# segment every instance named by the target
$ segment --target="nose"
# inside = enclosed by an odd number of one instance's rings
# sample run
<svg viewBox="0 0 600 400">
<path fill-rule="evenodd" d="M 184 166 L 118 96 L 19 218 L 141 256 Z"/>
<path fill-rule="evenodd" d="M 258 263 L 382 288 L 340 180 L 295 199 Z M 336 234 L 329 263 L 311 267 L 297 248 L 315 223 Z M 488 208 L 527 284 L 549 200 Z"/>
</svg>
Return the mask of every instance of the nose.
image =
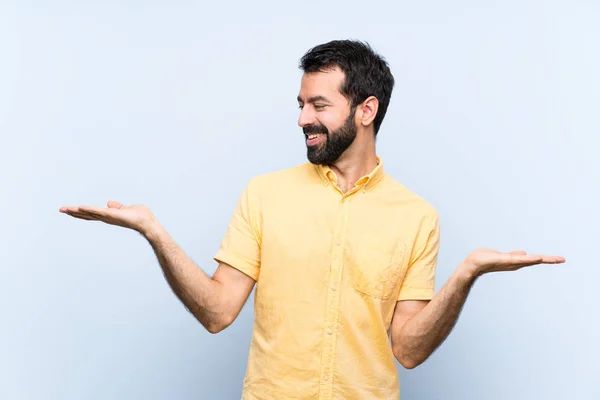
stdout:
<svg viewBox="0 0 600 400">
<path fill-rule="evenodd" d="M 298 120 L 298 124 L 302 129 L 306 126 L 311 125 L 315 123 L 315 117 L 314 112 L 311 112 L 310 107 L 303 107 L 300 112 L 300 114 Z"/>
</svg>

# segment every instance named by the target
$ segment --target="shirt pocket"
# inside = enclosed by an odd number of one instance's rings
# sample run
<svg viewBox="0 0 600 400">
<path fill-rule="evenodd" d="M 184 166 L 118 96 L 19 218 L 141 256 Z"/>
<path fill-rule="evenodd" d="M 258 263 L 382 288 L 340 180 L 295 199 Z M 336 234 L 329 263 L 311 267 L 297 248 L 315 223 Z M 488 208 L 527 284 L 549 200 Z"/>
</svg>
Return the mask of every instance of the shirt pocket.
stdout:
<svg viewBox="0 0 600 400">
<path fill-rule="evenodd" d="M 397 285 L 402 271 L 402 267 L 406 248 L 405 244 L 395 244 L 386 246 L 379 242 L 370 246 L 365 244 L 351 256 L 351 261 L 348 263 L 350 272 L 350 277 L 354 288 L 358 291 L 366 295 L 379 299 L 387 299 L 397 294 Z"/>
</svg>

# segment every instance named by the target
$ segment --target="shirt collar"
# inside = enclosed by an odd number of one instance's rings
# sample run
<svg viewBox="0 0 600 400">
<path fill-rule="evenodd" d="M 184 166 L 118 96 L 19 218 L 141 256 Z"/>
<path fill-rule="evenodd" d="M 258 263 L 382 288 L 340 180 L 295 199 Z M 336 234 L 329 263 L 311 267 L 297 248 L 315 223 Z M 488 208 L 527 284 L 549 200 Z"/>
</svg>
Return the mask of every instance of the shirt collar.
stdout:
<svg viewBox="0 0 600 400">
<path fill-rule="evenodd" d="M 355 188 L 365 191 L 372 187 L 382 179 L 384 175 L 383 162 L 379 156 L 376 156 L 378 164 L 370 173 L 358 179 L 355 183 Z M 322 181 L 325 186 L 337 184 L 337 178 L 335 173 L 328 165 L 315 165 L 316 168 Z"/>
</svg>

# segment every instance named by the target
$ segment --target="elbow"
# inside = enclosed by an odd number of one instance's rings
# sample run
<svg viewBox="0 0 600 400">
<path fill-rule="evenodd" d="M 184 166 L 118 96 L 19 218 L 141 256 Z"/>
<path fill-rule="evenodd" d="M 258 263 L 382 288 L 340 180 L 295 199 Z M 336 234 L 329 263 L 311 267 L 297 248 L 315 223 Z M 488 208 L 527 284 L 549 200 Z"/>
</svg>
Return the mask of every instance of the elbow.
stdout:
<svg viewBox="0 0 600 400">
<path fill-rule="evenodd" d="M 226 316 L 215 320 L 202 323 L 202 320 L 201 322 L 207 331 L 212 334 L 217 334 L 224 330 L 228 327 L 233 323 L 234 319 Z"/>
<path fill-rule="evenodd" d="M 203 325 L 207 331 L 212 334 L 216 334 L 220 332 L 226 328 L 225 326 L 214 323 L 210 323 L 210 324 Z"/>
<path fill-rule="evenodd" d="M 406 369 L 410 370 L 415 368 L 422 364 L 422 360 L 421 362 L 413 359 L 398 359 L 399 363 Z"/>
<path fill-rule="evenodd" d="M 394 355 L 397 361 L 406 369 L 411 370 L 417 367 L 422 364 L 425 360 L 426 359 L 419 359 L 414 357 L 410 357 L 402 354 L 402 352 L 398 351 L 394 351 Z"/>
</svg>

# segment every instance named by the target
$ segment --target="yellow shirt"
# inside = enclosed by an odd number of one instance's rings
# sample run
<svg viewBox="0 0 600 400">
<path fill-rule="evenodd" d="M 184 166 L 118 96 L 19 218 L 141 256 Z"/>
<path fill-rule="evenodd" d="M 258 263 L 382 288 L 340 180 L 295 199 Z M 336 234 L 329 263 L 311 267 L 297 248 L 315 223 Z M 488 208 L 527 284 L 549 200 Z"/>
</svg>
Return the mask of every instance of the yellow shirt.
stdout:
<svg viewBox="0 0 600 400">
<path fill-rule="evenodd" d="M 430 204 L 384 173 L 382 161 L 378 158 L 379 164 L 371 173 L 357 181 L 353 189 L 344 194 L 337 186 L 335 173 L 331 169 L 309 163 L 253 178 L 244 189 L 215 259 L 229 264 L 256 280 L 254 327 L 241 399 L 279 400 L 298 399 L 399 400 L 399 385 L 395 358 L 391 349 L 389 331 L 396 302 L 402 300 L 431 299 L 434 293 L 435 273 L 439 242 L 439 225 L 437 212 Z"/>
</svg>

